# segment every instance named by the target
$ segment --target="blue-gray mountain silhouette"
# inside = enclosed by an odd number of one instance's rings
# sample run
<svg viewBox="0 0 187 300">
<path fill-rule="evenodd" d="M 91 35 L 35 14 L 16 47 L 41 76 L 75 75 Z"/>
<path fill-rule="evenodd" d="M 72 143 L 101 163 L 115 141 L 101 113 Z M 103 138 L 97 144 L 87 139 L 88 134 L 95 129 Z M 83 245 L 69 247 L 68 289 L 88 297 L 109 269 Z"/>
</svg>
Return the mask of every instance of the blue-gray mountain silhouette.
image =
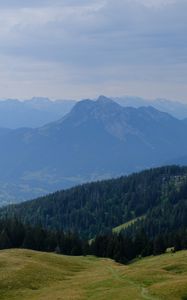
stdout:
<svg viewBox="0 0 187 300">
<path fill-rule="evenodd" d="M 9 201 L 27 199 L 53 191 L 75 185 L 80 183 L 98 179 L 114 177 L 151 167 L 161 165 L 168 161 L 172 161 L 187 154 L 187 126 L 184 121 L 179 120 L 166 113 L 161 112 L 152 107 L 143 107 L 139 108 L 123 107 L 102 95 L 97 101 L 88 100 L 84 100 L 76 104 L 70 112 L 58 121 L 51 123 L 39 128 L 35 129 L 22 128 L 17 130 L 2 130 L 0 137 L 1 146 L 0 151 L 0 178 L 2 199 L 8 199 L 4 192 L 9 187 L 10 191 L 9 196 Z"/>
</svg>

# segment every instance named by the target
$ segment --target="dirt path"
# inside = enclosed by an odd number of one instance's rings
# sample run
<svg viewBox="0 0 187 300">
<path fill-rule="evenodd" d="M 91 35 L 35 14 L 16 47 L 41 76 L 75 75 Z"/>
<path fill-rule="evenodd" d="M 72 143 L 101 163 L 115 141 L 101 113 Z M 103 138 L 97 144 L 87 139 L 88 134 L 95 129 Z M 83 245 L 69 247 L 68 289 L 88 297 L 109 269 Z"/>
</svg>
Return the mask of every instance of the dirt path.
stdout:
<svg viewBox="0 0 187 300">
<path fill-rule="evenodd" d="M 140 294 L 143 299 L 146 300 L 159 300 L 159 299 L 153 296 L 151 296 L 146 288 L 141 286 L 142 285 L 139 285 L 133 281 L 126 278 L 121 278 L 123 277 L 119 274 L 120 273 L 115 271 L 117 270 L 113 269 L 115 268 L 109 267 L 108 268 L 112 274 L 113 277 L 117 280 L 121 282 L 123 282 L 121 281 L 127 282 L 131 285 L 133 285 L 136 289 L 140 290 Z"/>
<path fill-rule="evenodd" d="M 147 289 L 143 287 L 141 289 L 141 296 L 146 300 L 158 300 L 160 299 L 153 297 L 155 296 L 152 296 L 149 294 Z"/>
</svg>

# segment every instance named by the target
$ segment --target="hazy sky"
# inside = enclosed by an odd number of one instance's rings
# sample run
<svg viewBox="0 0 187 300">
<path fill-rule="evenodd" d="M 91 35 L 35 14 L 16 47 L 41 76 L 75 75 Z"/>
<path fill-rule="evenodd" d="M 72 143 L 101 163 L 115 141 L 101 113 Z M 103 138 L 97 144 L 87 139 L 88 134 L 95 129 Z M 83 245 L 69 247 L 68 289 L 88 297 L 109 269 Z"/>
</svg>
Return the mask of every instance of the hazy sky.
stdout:
<svg viewBox="0 0 187 300">
<path fill-rule="evenodd" d="M 50 0 L 0 0 L 0 98 L 14 97 L 27 98 L 34 96 L 46 96 L 54 98 L 76 98 L 95 97 L 100 94 L 105 94 L 109 96 L 128 95 L 142 96 L 147 98 L 164 97 L 183 100 L 187 102 L 187 0 Z"/>
</svg>

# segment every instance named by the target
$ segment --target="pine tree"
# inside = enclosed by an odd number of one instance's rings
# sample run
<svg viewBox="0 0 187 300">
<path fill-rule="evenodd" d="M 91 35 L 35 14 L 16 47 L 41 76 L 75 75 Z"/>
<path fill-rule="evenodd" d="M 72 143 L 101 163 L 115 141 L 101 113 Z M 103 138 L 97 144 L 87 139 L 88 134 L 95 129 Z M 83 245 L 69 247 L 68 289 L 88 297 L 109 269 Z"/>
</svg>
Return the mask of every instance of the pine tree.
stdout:
<svg viewBox="0 0 187 300">
<path fill-rule="evenodd" d="M 3 249 L 8 249 L 12 247 L 12 245 L 9 237 L 7 233 L 6 229 L 3 229 L 0 234 L 0 247 L 1 251 Z"/>
</svg>

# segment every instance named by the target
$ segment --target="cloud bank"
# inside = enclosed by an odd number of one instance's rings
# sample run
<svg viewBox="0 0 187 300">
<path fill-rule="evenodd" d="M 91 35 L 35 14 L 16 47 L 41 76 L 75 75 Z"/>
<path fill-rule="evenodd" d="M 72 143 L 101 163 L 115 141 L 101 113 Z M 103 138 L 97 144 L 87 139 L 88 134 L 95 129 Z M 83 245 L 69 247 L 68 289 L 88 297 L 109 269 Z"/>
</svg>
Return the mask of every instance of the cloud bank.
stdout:
<svg viewBox="0 0 187 300">
<path fill-rule="evenodd" d="M 148 97 L 169 97 L 182 99 L 187 101 L 187 89 L 186 85 L 187 75 L 187 21 L 186 17 L 187 5 L 186 0 L 99 0 L 88 1 L 80 0 L 56 0 L 50 1 L 34 0 L 26 1 L 8 0 L 0 2 L 0 97 L 29 97 L 34 95 L 47 96 L 55 98 L 73 98 L 94 97 L 100 94 L 114 95 L 131 94 Z"/>
</svg>

